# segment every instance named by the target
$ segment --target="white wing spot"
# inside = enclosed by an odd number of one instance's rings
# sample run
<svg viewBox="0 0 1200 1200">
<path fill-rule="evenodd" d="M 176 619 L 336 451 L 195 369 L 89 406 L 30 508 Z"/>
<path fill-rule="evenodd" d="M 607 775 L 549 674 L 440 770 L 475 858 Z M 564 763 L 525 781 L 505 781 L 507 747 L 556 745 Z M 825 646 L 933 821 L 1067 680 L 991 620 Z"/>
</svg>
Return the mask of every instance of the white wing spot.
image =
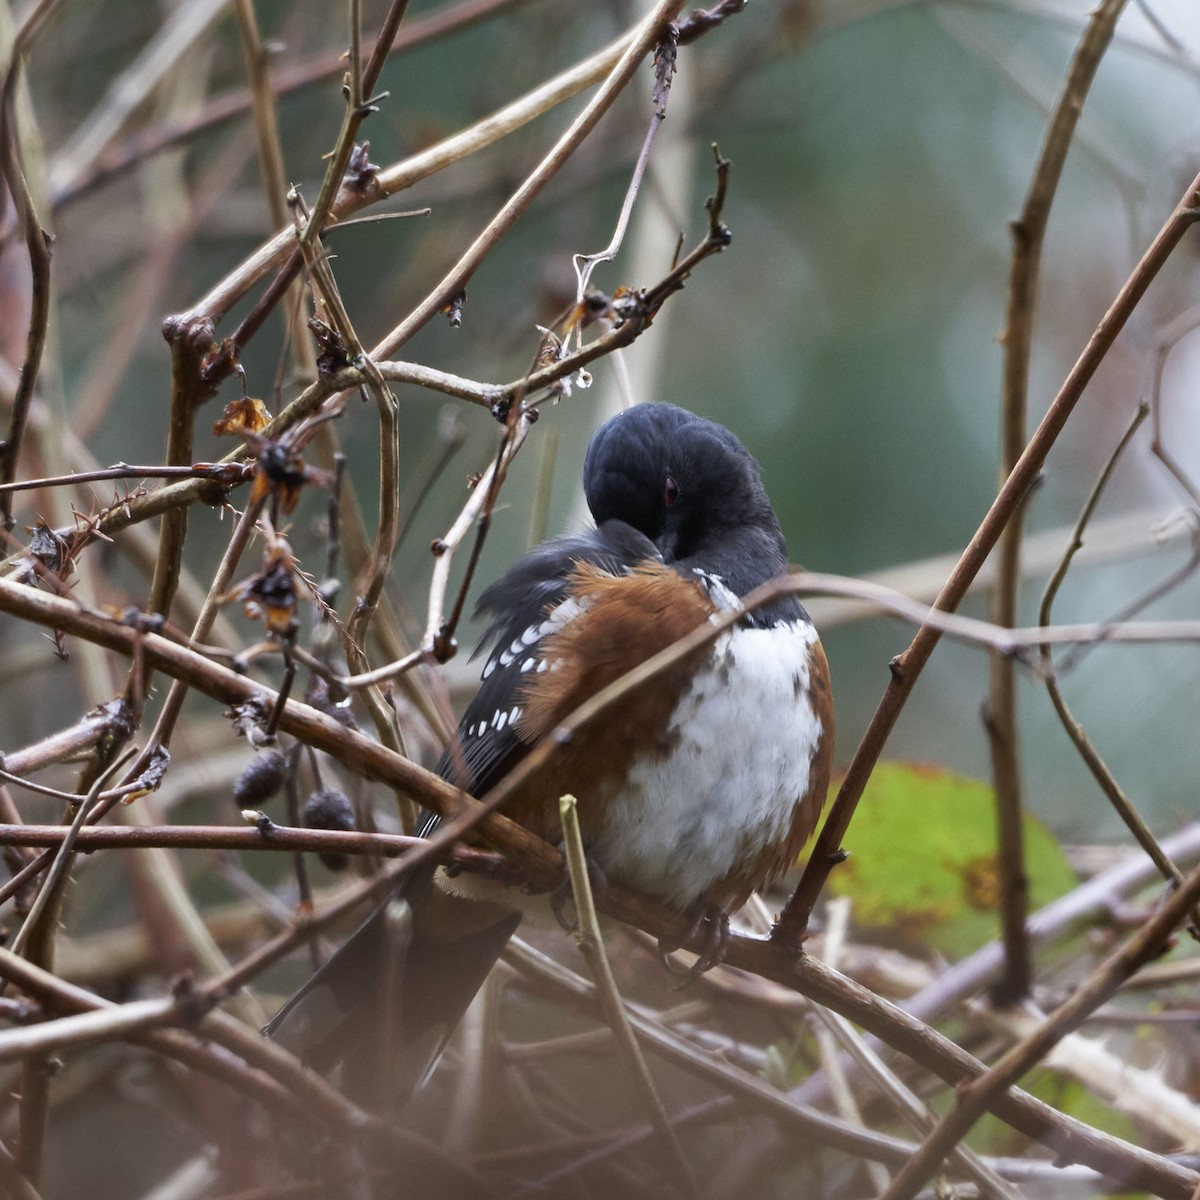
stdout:
<svg viewBox="0 0 1200 1200">
<path fill-rule="evenodd" d="M 699 578 L 712 600 L 720 608 L 726 610 L 732 609 L 738 606 L 739 602 L 738 598 L 727 585 L 721 576 L 703 570 L 699 568 L 693 568 L 693 573 Z"/>
<path fill-rule="evenodd" d="M 481 674 L 481 679 L 486 680 L 492 675 L 497 665 L 497 660 L 492 658 L 485 666 Z"/>
<path fill-rule="evenodd" d="M 504 728 L 508 720 L 508 714 L 505 712 L 497 712 L 493 718 L 492 724 L 498 731 Z"/>
<path fill-rule="evenodd" d="M 537 664 L 537 659 L 533 657 L 529 657 L 522 662 L 520 669 L 521 673 L 526 673 L 533 669 Z"/>
</svg>

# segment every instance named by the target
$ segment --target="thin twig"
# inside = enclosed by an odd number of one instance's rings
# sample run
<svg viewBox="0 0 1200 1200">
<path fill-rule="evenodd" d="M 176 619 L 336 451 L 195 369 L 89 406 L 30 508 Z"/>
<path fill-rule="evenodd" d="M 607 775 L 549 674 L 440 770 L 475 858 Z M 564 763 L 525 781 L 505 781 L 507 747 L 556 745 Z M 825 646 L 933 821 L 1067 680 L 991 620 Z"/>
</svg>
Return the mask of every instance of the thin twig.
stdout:
<svg viewBox="0 0 1200 1200">
<path fill-rule="evenodd" d="M 364 67 L 360 53 L 361 33 L 358 2 L 352 0 L 350 6 L 350 34 L 352 43 L 350 81 L 342 123 L 311 214 L 299 236 L 300 247 L 311 246 L 323 230 L 338 197 L 361 124 L 374 109 L 371 96 L 408 5 L 408 0 L 392 0 L 375 42 L 370 60 Z"/>
<path fill-rule="evenodd" d="M 57 928 L 63 892 L 79 835 L 106 782 L 122 767 L 132 751 L 116 759 L 97 775 L 89 791 L 77 808 L 69 825 L 60 828 L 62 835 L 55 843 L 56 853 L 48 874 L 24 922 L 11 943 L 12 952 L 21 955 L 42 966 L 48 965 L 52 957 L 51 946 Z"/>
<path fill-rule="evenodd" d="M 565 796 L 558 801 L 565 855 L 569 870 L 578 923 L 576 942 L 592 973 L 601 1010 L 614 1036 L 620 1054 L 650 1114 L 651 1120 L 672 1162 L 678 1181 L 688 1196 L 699 1196 L 697 1183 L 642 1055 L 604 949 L 603 939 L 588 877 L 588 870 L 574 796 Z"/>
<path fill-rule="evenodd" d="M 1160 333 L 1152 370 L 1151 391 L 1151 403 L 1153 418 L 1152 452 L 1159 458 L 1193 510 L 1200 510 L 1200 489 L 1168 446 L 1164 432 L 1163 411 L 1163 379 L 1167 362 L 1171 354 L 1183 339 L 1200 324 L 1200 307 L 1194 306 L 1174 318 Z"/>
<path fill-rule="evenodd" d="M 628 34 L 596 54 L 566 70 L 507 105 L 440 142 L 375 174 L 375 183 L 369 191 L 343 190 L 337 198 L 330 217 L 339 219 L 405 189 L 508 136 L 551 109 L 567 101 L 605 77 L 630 42 Z M 295 270 L 302 261 L 296 249 L 296 235 L 290 224 L 270 238 L 178 318 L 184 321 L 224 314 L 272 270 L 279 269 L 295 255 Z"/>
<path fill-rule="evenodd" d="M 234 573 L 254 530 L 266 496 L 247 506 L 231 534 L 230 540 L 215 574 L 193 628 L 190 640 L 192 644 L 203 644 L 207 639 L 217 618 L 222 600 L 231 585 Z M 172 682 L 150 736 L 129 775 L 134 778 L 143 773 L 154 759 L 169 747 L 176 723 L 182 711 L 189 689 L 185 681 L 175 678 Z M 99 813 L 102 817 L 112 805 L 108 802 Z"/>
<path fill-rule="evenodd" d="M 466 429 L 453 406 L 445 405 L 439 414 L 435 441 L 411 476 L 401 501 L 402 518 L 397 535 L 397 547 L 402 545 L 426 499 L 452 458 L 466 441 Z"/>
<path fill-rule="evenodd" d="M 2 760 L 5 769 L 10 775 L 23 777 L 59 763 L 76 761 L 94 756 L 97 746 L 115 737 L 128 736 L 123 727 L 127 718 L 120 706 L 110 704 L 93 709 L 73 724 L 28 746 L 4 753 Z"/>
<path fill-rule="evenodd" d="M 1049 645 L 1042 651 L 1048 667 L 1044 682 L 1056 713 L 1064 729 L 1099 786 L 1136 840 L 1168 881 L 1177 885 L 1182 882 L 1182 874 L 1167 855 L 1069 708 L 1053 671 Z M 1138 408 L 1097 478 L 1086 500 L 1058 567 L 1048 582 L 1039 607 L 1039 623 L 1046 625 L 1050 623 L 1053 604 L 1070 568 L 1074 555 L 1083 544 L 1084 533 L 1122 454 L 1149 413 L 1148 406 L 1143 403 Z M 1193 927 L 1200 928 L 1200 913 L 1193 913 Z"/>
<path fill-rule="evenodd" d="M 1140 612 L 1171 592 L 1193 575 L 1200 566 L 1200 513 L 1178 513 L 1174 523 L 1188 532 L 1190 549 L 1188 558 L 1122 605 L 1110 616 L 1100 623 L 1101 627 L 1117 625 L 1129 621 Z M 1056 672 L 1062 676 L 1075 669 L 1097 643 L 1082 643 L 1067 650 L 1056 662 Z M 1170 517 L 1165 524 L 1171 523 Z"/>
<path fill-rule="evenodd" d="M 645 1047 L 659 1057 L 701 1080 L 717 1085 L 730 1095 L 773 1117 L 796 1137 L 827 1145 L 867 1159 L 896 1165 L 906 1160 L 912 1149 L 911 1144 L 846 1123 L 816 1109 L 793 1104 L 766 1082 L 691 1044 L 683 1037 L 635 1010 L 627 1013 L 634 1032 Z M 590 1012 L 600 1012 L 597 986 L 558 963 L 519 938 L 512 939 L 503 956 L 522 976 L 549 990 L 550 994 L 570 1001 L 574 1005 L 585 1004 Z M 544 1186 L 555 1182 L 551 1177 L 540 1181 Z M 630 1144 L 635 1139 L 625 1139 L 619 1146 Z"/>
<path fill-rule="evenodd" d="M 818 1004 L 810 1007 L 820 1022 L 816 1037 L 835 1040 L 854 1060 L 906 1123 L 920 1135 L 928 1134 L 936 1122 L 934 1114 L 883 1061 L 845 1019 Z M 983 1195 L 1002 1200 L 1020 1200 L 1018 1194 L 1001 1179 L 971 1150 L 960 1146 L 955 1151 L 950 1161 L 979 1186 Z M 837 966 L 837 954 L 849 917 L 850 897 L 839 897 L 830 901 L 831 917 L 827 932 L 824 959 L 832 968 Z M 833 1091 L 839 1061 L 835 1054 L 823 1052 Z M 879 1192 L 885 1191 L 891 1180 L 886 1176 L 881 1180 L 873 1174 L 872 1180 Z"/>
<path fill-rule="evenodd" d="M 274 93 L 271 86 L 269 54 L 262 41 L 253 0 L 234 0 L 234 8 L 238 23 L 253 103 L 253 109 L 259 149 L 259 161 L 270 217 L 275 228 L 281 228 L 287 220 L 285 197 L 287 189 L 287 178 L 279 132 Z"/>
<path fill-rule="evenodd" d="M 658 131 L 667 115 L 667 101 L 676 67 L 677 27 L 668 27 L 664 32 L 656 50 L 655 59 L 656 78 L 653 96 L 655 103 L 648 128 L 624 197 L 612 238 L 604 250 L 590 254 L 575 254 L 574 261 L 577 279 L 576 302 L 582 305 L 595 267 L 613 260 L 621 248 L 631 215 Z"/>
<path fill-rule="evenodd" d="M 491 510 L 507 468 L 524 443 L 534 418 L 529 414 L 520 413 L 511 431 L 506 428 L 494 461 L 477 481 L 467 502 L 447 532 L 434 543 L 435 562 L 430 585 L 426 625 L 420 653 L 444 661 L 452 652 L 453 626 L 446 619 L 445 608 L 450 572 L 454 553 L 477 521 Z M 348 680 L 345 686 L 353 686 Z"/>
<path fill-rule="evenodd" d="M 405 835 L 305 828 L 279 825 L 260 814 L 252 826 L 191 825 L 109 825 L 80 827 L 72 841 L 79 853 L 112 848 L 140 848 L 189 849 L 331 853 L 394 858 L 421 844 L 421 839 Z M 0 824 L 0 844 L 58 848 L 69 835 L 71 827 L 58 825 Z M 495 857 L 464 846 L 458 851 L 469 868 L 482 869 Z"/>
<path fill-rule="evenodd" d="M 17 89 L 25 56 L 41 28 L 58 5 L 59 0 L 41 0 L 18 30 L 12 42 L 12 53 L 0 92 L 0 169 L 16 210 L 25 242 L 32 274 L 31 307 L 25 354 L 11 406 L 8 436 L 0 445 L 0 483 L 11 483 L 15 478 L 23 440 L 45 347 L 52 299 L 50 236 L 42 224 L 26 177 L 20 130 L 17 126 Z M 0 523 L 6 531 L 14 526 L 11 494 L 5 491 L 0 497 Z"/>
<path fill-rule="evenodd" d="M 382 378 L 390 382 L 409 383 L 473 402 L 498 412 L 508 409 L 518 397 L 535 395 L 599 358 L 634 342 L 650 325 L 663 303 L 682 288 L 692 270 L 703 260 L 720 252 L 728 242 L 728 232 L 718 223 L 710 223 L 709 234 L 657 284 L 622 303 L 616 326 L 569 356 L 503 385 L 481 383 L 413 363 L 383 360 L 374 364 Z M 214 480 L 228 481 L 224 471 L 247 471 L 242 462 L 248 447 L 238 446 L 216 464 L 203 468 L 212 475 L 167 484 L 156 491 L 132 497 L 108 509 L 82 532 L 72 527 L 61 535 L 74 535 L 80 549 L 97 537 L 108 537 L 141 522 L 160 517 L 176 508 L 191 505 L 206 496 Z M 276 438 L 316 412 L 333 394 L 363 386 L 367 381 L 365 370 L 352 366 L 310 386 L 272 421 L 262 436 Z M 18 574 L 40 565 L 23 550 L 4 562 L 0 575 Z M 729 164 L 718 162 L 718 197 L 723 190 L 723 170 Z"/>
<path fill-rule="evenodd" d="M 84 801 L 80 806 L 55 855 L 50 872 L 13 943 L 12 953 L 23 957 L 35 966 L 47 969 L 51 966 L 68 871 L 73 860 L 72 842 L 105 783 L 123 765 L 124 757 L 118 757 L 98 772 Z M 50 1065 L 45 1054 L 32 1051 L 22 1057 L 20 1079 L 18 1164 L 23 1174 L 36 1186 L 40 1183 L 50 1107 Z"/>
<path fill-rule="evenodd" d="M 269 54 L 260 33 L 253 0 L 234 0 L 235 8 L 253 101 L 253 110 L 259 150 L 259 163 L 271 226 L 279 229 L 287 223 L 287 176 L 279 126 L 275 92 L 272 86 Z M 311 341 L 302 335 L 303 291 L 298 283 L 292 283 L 285 306 L 286 336 L 300 378 L 316 377 L 316 356 Z"/>
<path fill-rule="evenodd" d="M 860 1125 L 864 1124 L 859 1107 L 837 1052 L 838 1042 L 846 1046 L 851 1035 L 850 1027 L 839 1018 L 816 1004 L 808 1010 L 818 1018 L 818 1023 L 812 1031 L 834 1103 L 843 1118 Z M 837 969 L 848 929 L 851 904 L 850 897 L 836 897 L 827 906 L 828 918 L 822 957 L 829 966 Z M 881 1164 L 868 1163 L 868 1171 L 874 1193 L 882 1192 L 890 1182 L 890 1175 Z"/>
<path fill-rule="evenodd" d="M 75 485 L 106 480 L 159 478 L 164 479 L 206 479 L 229 485 L 243 481 L 246 471 L 236 464 L 199 464 L 175 467 L 153 465 L 133 466 L 126 464 L 116 464 L 111 467 L 63 475 L 16 481 L 0 485 L 0 492 L 12 492 Z"/>
</svg>

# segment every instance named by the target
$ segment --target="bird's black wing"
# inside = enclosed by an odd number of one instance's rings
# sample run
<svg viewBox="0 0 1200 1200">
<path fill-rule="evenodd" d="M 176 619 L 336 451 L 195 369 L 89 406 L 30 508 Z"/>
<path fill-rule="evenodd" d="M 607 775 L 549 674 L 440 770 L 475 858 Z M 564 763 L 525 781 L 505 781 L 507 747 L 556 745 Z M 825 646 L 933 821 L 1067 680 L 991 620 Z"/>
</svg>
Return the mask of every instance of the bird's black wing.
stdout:
<svg viewBox="0 0 1200 1200">
<path fill-rule="evenodd" d="M 475 615 L 491 618 L 475 654 L 486 654 L 480 687 L 464 713 L 455 736 L 436 767 L 439 775 L 477 797 L 487 792 L 530 748 L 517 734 L 514 712 L 519 709 L 518 692 L 528 673 L 537 667 L 537 642 L 554 624 L 554 611 L 566 600 L 570 576 L 579 564 L 591 564 L 618 575 L 640 562 L 662 560 L 652 541 L 622 521 L 611 520 L 585 535 L 550 540 L 527 553 L 481 595 Z"/>
<path fill-rule="evenodd" d="M 327 963 L 277 1013 L 263 1030 L 323 1074 L 340 1067 L 342 1087 L 363 1105 L 378 1110 L 402 1105 L 423 1079 L 520 921 L 520 913 L 444 894 L 432 884 L 434 864 L 420 866 L 401 880 L 393 897 L 373 913 Z M 515 707 L 525 657 L 518 657 L 513 648 L 532 649 L 537 639 L 526 632 L 538 628 L 567 597 L 571 573 L 579 563 L 590 563 L 617 574 L 658 554 L 650 541 L 620 521 L 608 521 L 593 533 L 549 542 L 528 553 L 482 595 L 477 611 L 493 618 L 477 652 L 487 654 L 480 690 L 467 708 L 454 739 L 437 766 L 440 775 L 478 797 L 529 751 L 510 722 L 493 719 Z M 426 813 L 419 834 L 428 837 L 439 824 L 436 815 Z"/>
</svg>

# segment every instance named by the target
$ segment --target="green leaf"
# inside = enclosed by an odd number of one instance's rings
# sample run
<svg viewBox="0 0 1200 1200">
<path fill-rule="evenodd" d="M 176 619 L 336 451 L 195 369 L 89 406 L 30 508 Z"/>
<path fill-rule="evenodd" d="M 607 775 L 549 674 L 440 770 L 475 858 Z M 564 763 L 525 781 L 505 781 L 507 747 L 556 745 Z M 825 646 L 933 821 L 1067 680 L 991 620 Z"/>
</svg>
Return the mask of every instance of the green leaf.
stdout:
<svg viewBox="0 0 1200 1200">
<path fill-rule="evenodd" d="M 851 857 L 831 873 L 831 891 L 853 898 L 856 925 L 882 932 L 906 947 L 930 947 L 950 957 L 959 958 L 998 936 L 999 874 L 996 853 L 995 793 L 989 785 L 935 767 L 887 762 L 875 769 L 843 844 Z M 1034 818 L 1026 815 L 1023 824 L 1031 910 L 1040 907 L 1074 887 L 1077 881 L 1052 834 Z"/>
</svg>

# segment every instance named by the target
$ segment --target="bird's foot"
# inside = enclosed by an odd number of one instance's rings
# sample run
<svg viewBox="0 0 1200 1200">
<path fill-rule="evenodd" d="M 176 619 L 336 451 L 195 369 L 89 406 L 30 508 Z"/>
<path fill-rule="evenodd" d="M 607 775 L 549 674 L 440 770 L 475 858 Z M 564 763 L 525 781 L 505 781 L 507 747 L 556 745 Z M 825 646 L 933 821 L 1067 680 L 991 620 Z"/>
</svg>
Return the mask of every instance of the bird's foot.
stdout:
<svg viewBox="0 0 1200 1200">
<path fill-rule="evenodd" d="M 672 990 L 682 990 L 692 984 L 697 978 L 723 961 L 728 947 L 729 939 L 729 918 L 727 913 L 716 904 L 706 903 L 698 907 L 694 922 L 681 942 L 673 944 L 664 939 L 659 939 L 659 951 L 660 959 L 667 970 L 681 979 Z M 682 946 L 692 944 L 700 940 L 701 949 L 695 962 L 688 967 L 681 967 L 671 960 L 670 955 Z"/>
<path fill-rule="evenodd" d="M 552 912 L 561 927 L 568 933 L 575 933 L 578 929 L 578 921 L 575 909 L 570 873 L 564 860 L 561 878 L 555 887 L 549 891 L 548 898 Z M 602 897 L 607 888 L 607 876 L 602 868 L 585 848 L 585 861 L 588 884 L 594 897 Z"/>
</svg>

